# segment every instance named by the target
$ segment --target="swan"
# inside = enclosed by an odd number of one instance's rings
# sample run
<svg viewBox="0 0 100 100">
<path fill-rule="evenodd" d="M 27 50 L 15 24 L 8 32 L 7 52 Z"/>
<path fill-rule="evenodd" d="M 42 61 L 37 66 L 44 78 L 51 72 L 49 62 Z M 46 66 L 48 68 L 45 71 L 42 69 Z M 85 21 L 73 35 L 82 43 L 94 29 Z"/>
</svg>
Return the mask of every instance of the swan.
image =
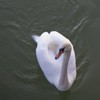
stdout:
<svg viewBox="0 0 100 100">
<path fill-rule="evenodd" d="M 76 76 L 76 62 L 74 49 L 72 44 L 69 39 L 66 38 L 58 32 L 54 31 L 49 32 L 51 33 L 45 32 L 40 35 L 42 36 L 32 35 L 33 40 L 37 43 L 36 54 L 39 65 L 40 66 L 42 71 L 43 71 L 44 75 L 48 81 L 52 84 L 60 91 L 65 91 L 70 89 L 72 85 L 75 80 Z"/>
</svg>

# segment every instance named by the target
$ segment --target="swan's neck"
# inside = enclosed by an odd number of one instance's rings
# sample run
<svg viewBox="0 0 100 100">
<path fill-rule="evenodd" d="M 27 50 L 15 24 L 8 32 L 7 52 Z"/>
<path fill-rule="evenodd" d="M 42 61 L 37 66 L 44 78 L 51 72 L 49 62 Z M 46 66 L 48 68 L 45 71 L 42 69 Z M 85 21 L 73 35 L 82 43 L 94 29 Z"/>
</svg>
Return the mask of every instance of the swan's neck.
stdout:
<svg viewBox="0 0 100 100">
<path fill-rule="evenodd" d="M 70 88 L 70 84 L 68 78 L 68 64 L 71 52 L 71 48 L 69 51 L 65 52 L 64 53 L 63 61 L 61 71 L 59 82 L 59 87 L 62 89 L 66 89 Z"/>
</svg>

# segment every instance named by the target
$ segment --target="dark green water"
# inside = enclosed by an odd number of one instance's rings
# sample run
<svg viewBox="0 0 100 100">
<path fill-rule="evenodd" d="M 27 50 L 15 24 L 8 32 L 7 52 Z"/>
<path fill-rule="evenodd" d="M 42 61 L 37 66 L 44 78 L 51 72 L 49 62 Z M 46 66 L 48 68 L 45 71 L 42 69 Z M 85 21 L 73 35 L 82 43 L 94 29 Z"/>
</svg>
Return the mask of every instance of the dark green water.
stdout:
<svg viewBox="0 0 100 100">
<path fill-rule="evenodd" d="M 100 1 L 98 0 L 0 0 L 0 100 L 99 100 L 100 98 Z M 40 34 L 45 31 L 49 32 L 53 30 L 58 31 L 71 40 L 74 46 L 76 54 L 77 64 L 77 77 L 75 82 L 70 90 L 66 92 L 60 92 L 54 87 L 50 84 L 48 82 L 45 78 L 38 64 L 35 53 L 36 44 L 34 42 L 31 37 L 32 34 Z"/>
</svg>

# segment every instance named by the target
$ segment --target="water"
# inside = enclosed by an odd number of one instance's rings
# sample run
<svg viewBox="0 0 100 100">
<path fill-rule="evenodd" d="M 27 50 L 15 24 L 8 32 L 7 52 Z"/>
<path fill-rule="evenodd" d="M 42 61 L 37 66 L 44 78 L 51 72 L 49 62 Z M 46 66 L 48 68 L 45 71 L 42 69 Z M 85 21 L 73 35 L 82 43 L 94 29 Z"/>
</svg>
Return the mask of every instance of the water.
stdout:
<svg viewBox="0 0 100 100">
<path fill-rule="evenodd" d="M 100 0 L 26 0 L 0 0 L 0 100 L 56 100 L 93 100 L 97 98 L 100 99 L 100 80 L 99 76 L 100 64 L 100 43 L 99 39 L 100 35 L 100 27 L 99 29 L 100 23 Z M 49 32 L 53 30 L 58 31 L 71 40 L 74 46 L 76 54 L 77 64 L 77 72 L 78 74 L 75 82 L 70 90 L 65 92 L 60 92 L 54 87 L 50 84 L 48 82 L 45 78 L 38 64 L 35 53 L 36 43 L 35 44 L 30 35 L 35 34 L 41 35 L 40 34 L 45 31 Z"/>
</svg>

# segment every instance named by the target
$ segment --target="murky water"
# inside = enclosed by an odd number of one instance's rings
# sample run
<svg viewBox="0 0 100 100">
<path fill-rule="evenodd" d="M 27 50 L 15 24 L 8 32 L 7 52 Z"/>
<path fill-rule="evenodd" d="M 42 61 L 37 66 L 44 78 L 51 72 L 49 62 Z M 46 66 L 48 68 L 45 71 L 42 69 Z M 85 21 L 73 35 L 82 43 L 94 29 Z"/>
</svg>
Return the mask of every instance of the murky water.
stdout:
<svg viewBox="0 0 100 100">
<path fill-rule="evenodd" d="M 100 73 L 100 46 L 100 39 L 99 41 L 100 33 L 100 0 L 18 0 L 0 0 L 0 100 L 74 100 L 93 100 L 100 97 L 100 77 L 99 79 Z M 69 91 L 64 92 L 60 92 L 46 80 L 38 64 L 35 53 L 36 44 L 31 37 L 34 33 L 39 35 L 45 31 L 49 32 L 54 30 L 61 33 L 65 36 L 70 39 L 74 46 L 76 54 L 77 66 L 77 77 L 72 87 Z"/>
</svg>

